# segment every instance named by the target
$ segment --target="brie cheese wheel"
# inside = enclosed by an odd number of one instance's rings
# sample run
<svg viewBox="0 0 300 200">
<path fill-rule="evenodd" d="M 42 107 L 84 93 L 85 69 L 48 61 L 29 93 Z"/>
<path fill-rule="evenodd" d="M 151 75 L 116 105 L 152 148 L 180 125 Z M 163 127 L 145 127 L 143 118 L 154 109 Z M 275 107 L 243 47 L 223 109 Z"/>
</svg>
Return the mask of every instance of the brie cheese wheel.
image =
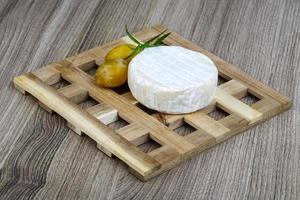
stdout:
<svg viewBox="0 0 300 200">
<path fill-rule="evenodd" d="M 128 75 L 128 84 L 132 94 L 140 103 L 149 108 L 164 113 L 175 114 L 190 113 L 205 107 L 212 101 L 217 86 L 218 72 L 214 63 L 206 56 L 200 53 L 177 46 L 161 46 L 157 47 L 147 48 L 133 58 L 129 64 Z"/>
</svg>

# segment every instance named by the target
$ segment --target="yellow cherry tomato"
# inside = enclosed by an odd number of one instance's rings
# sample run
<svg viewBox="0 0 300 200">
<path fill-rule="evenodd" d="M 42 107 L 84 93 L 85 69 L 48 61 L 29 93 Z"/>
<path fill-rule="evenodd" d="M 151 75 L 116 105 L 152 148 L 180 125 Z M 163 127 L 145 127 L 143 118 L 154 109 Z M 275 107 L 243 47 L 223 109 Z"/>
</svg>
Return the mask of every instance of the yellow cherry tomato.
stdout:
<svg viewBox="0 0 300 200">
<path fill-rule="evenodd" d="M 102 87 L 109 87 L 111 88 L 120 86 L 125 83 L 127 79 L 128 63 L 125 59 L 116 59 L 112 60 L 107 60 L 101 65 L 100 65 L 95 74 L 95 80 L 97 84 L 98 85 Z"/>
<path fill-rule="evenodd" d="M 115 47 L 108 52 L 105 57 L 105 60 L 110 60 L 121 59 L 119 58 L 124 59 L 131 55 L 133 53 L 135 46 L 130 44 L 124 44 Z M 131 58 L 126 59 L 129 63 L 133 56 L 129 57 Z"/>
</svg>

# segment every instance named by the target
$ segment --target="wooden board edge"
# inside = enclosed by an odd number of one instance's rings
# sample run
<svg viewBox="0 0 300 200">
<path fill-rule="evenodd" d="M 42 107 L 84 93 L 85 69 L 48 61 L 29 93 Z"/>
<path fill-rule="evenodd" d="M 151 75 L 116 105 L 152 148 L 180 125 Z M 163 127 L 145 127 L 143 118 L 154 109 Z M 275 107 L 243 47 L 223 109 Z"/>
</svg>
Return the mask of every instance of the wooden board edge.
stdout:
<svg viewBox="0 0 300 200">
<path fill-rule="evenodd" d="M 15 88 L 24 95 L 28 93 L 27 92 L 23 86 L 22 85 L 21 83 L 20 85 L 20 79 L 22 75 L 14 77 L 12 81 Z"/>
</svg>

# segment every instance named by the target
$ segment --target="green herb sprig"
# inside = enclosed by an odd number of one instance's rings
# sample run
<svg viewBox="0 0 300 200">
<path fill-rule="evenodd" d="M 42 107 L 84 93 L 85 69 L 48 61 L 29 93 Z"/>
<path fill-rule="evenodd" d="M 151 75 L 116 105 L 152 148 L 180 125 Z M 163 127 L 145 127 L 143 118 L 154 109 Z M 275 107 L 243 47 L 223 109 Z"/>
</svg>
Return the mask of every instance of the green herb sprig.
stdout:
<svg viewBox="0 0 300 200">
<path fill-rule="evenodd" d="M 132 34 L 128 31 L 127 24 L 125 27 L 125 30 L 128 36 L 133 42 L 137 44 L 138 45 L 134 48 L 131 49 L 135 50 L 125 59 L 129 58 L 134 55 L 142 51 L 146 48 L 161 46 L 163 46 L 164 45 L 163 40 L 168 37 L 171 33 L 171 32 L 166 33 L 167 31 L 167 29 L 163 31 L 157 35 L 150 39 L 144 43 L 142 43 Z"/>
</svg>

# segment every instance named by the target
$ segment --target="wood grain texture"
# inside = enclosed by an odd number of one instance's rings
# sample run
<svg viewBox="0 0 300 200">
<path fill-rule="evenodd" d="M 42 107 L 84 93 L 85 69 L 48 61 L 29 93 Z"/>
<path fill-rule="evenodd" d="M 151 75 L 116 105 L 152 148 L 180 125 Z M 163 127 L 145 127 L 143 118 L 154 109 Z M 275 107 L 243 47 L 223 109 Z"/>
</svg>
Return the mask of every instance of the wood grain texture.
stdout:
<svg viewBox="0 0 300 200">
<path fill-rule="evenodd" d="M 296 0 L 237 1 L 233 0 L 193 0 L 189 1 L 177 0 L 159 0 L 155 1 L 137 0 L 114 1 L 96 0 L 81 1 L 77 0 L 51 0 L 47 1 L 1 0 L 0 7 L 0 92 L 0 137 L 0 199 L 173 199 L 299 199 L 300 155 L 299 151 L 300 111 L 300 82 L 299 78 L 300 72 L 300 3 Z M 141 182 L 127 172 L 121 162 L 109 158 L 97 150 L 92 140 L 69 133 L 62 119 L 54 115 L 50 115 L 38 107 L 33 98 L 20 95 L 11 84 L 12 77 L 39 67 L 53 61 L 58 60 L 112 40 L 124 35 L 124 23 L 128 23 L 131 30 L 138 30 L 145 26 L 160 23 L 166 25 L 227 61 L 236 65 L 251 75 L 293 99 L 294 105 L 291 110 L 198 156 L 182 165 L 146 183 Z"/>
</svg>

